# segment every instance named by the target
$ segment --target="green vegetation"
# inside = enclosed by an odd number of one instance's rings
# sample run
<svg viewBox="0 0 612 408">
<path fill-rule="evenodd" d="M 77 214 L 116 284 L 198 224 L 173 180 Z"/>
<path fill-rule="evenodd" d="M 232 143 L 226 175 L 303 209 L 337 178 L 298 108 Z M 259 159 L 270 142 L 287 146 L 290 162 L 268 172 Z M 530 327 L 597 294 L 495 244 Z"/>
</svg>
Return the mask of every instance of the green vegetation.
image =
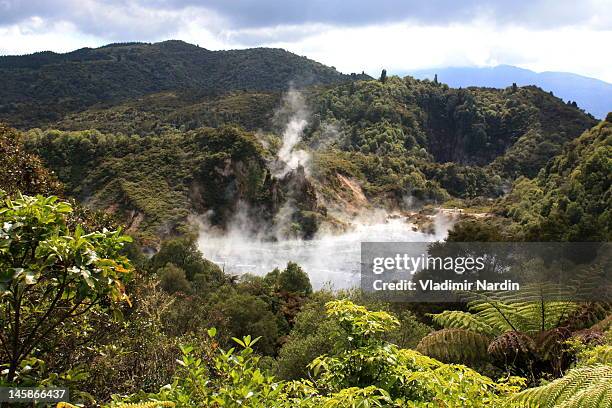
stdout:
<svg viewBox="0 0 612 408">
<path fill-rule="evenodd" d="M 458 224 L 449 235 L 451 239 L 459 242 L 476 234 L 487 235 L 487 229 L 501 240 L 554 241 L 609 241 L 612 236 L 612 215 L 609 210 L 612 206 L 612 123 L 609 117 L 565 146 L 562 153 L 556 156 L 533 178 L 520 177 L 514 183 L 510 192 L 494 205 L 495 219 L 483 221 L 473 220 Z"/>
<path fill-rule="evenodd" d="M 0 197 L 3 201 L 0 219 L 0 320 L 3 330 L 0 339 L 2 350 L 2 361 L 6 363 L 6 379 L 8 383 L 25 381 L 29 374 L 27 367 L 38 358 L 44 358 L 63 336 L 72 334 L 84 338 L 90 335 L 86 318 L 98 308 L 121 312 L 116 307 L 117 302 L 128 300 L 124 287 L 124 282 L 130 271 L 130 265 L 125 257 L 120 256 L 119 251 L 129 239 L 118 232 L 99 232 L 86 234 L 80 226 L 71 231 L 66 224 L 66 215 L 72 211 L 68 203 L 58 201 L 56 197 L 31 196 L 20 196 L 16 199 L 7 198 L 2 192 Z"/>
<path fill-rule="evenodd" d="M 333 204 L 341 196 L 350 201 L 351 193 L 337 176 L 349 177 L 357 182 L 369 201 L 387 207 L 406 207 L 406 203 L 442 202 L 450 198 L 496 197 L 502 194 L 505 183 L 521 175 L 533 177 L 549 159 L 560 152 L 564 143 L 576 137 L 596 122 L 581 111 L 535 87 L 499 90 L 474 88 L 456 90 L 435 82 L 391 77 L 384 81 L 353 81 L 343 84 L 304 89 L 309 119 L 302 145 L 313 154 L 313 180 L 322 205 Z M 209 145 L 213 153 L 231 154 L 233 161 L 250 157 L 245 170 L 255 185 L 239 187 L 238 192 L 252 206 L 264 205 L 262 221 L 269 221 L 282 201 L 270 202 L 270 195 L 275 195 L 275 181 L 265 176 L 266 161 L 271 159 L 280 145 L 278 136 L 284 124 L 281 115 L 274 114 L 280 103 L 279 93 L 237 92 L 198 97 L 190 89 L 177 89 L 67 115 L 52 126 L 70 131 L 31 130 L 26 137 L 29 149 L 41 156 L 67 186 L 70 194 L 89 201 L 93 207 L 122 212 L 119 218 L 145 232 L 146 239 L 175 233 L 189 214 L 213 210 L 214 223 L 222 224 L 235 210 L 232 203 L 211 203 L 208 195 L 220 196 L 230 181 L 215 182 L 213 192 L 204 191 L 199 179 L 203 159 L 201 139 L 220 131 L 218 138 L 229 140 Z M 311 236 L 327 214 L 312 198 L 293 217 L 298 235 Z M 230 124 L 246 143 L 234 143 L 225 126 Z M 145 197 L 151 191 L 164 198 L 152 203 Z M 262 130 L 256 137 L 237 129 Z M 200 126 L 215 126 L 215 131 Z M 87 166 L 92 161 L 101 167 Z M 224 168 L 217 159 L 216 168 Z"/>
<path fill-rule="evenodd" d="M 235 90 L 262 91 L 277 91 L 287 89 L 292 82 L 298 85 L 343 82 L 367 76 L 344 75 L 331 68 L 280 49 L 259 48 L 243 50 L 212 51 L 179 41 L 166 41 L 154 44 L 138 43 L 112 44 L 95 49 L 85 48 L 64 54 L 42 52 L 24 56 L 8 56 L 0 58 L 0 74 L 4 80 L 4 85 L 0 91 L 0 119 L 20 128 L 34 127 L 59 120 L 68 113 L 80 111 L 97 104 L 118 102 L 143 96 L 152 93 L 171 90 L 187 90 L 198 95 L 222 94 Z"/>
<path fill-rule="evenodd" d="M 181 369 L 171 386 L 146 397 L 151 400 L 176 402 L 179 406 L 235 406 L 247 404 L 252 407 L 289 407 L 406 406 L 423 407 L 432 405 L 483 407 L 503 404 L 507 395 L 519 389 L 520 379 L 511 378 L 507 381 L 497 383 L 464 366 L 446 365 L 412 350 L 400 349 L 380 337 L 400 323 L 394 316 L 385 312 L 372 312 L 349 301 L 341 300 L 326 303 L 327 314 L 342 327 L 336 334 L 337 345 L 330 353 L 314 359 L 310 365 L 314 380 L 280 381 L 262 371 L 259 367 L 261 361 L 254 353 L 253 346 L 261 339 L 248 337 L 234 339 L 241 351 L 232 348 L 226 351 L 217 348 L 215 341 L 216 329 L 208 329 L 209 343 L 199 351 L 207 353 L 201 358 L 197 357 L 194 347 L 182 347 L 183 356 L 179 363 Z M 133 399 L 142 399 L 141 395 Z"/>
<path fill-rule="evenodd" d="M 47 194 L 55 193 L 61 189 L 60 184 L 55 177 L 43 164 L 40 158 L 32 154 L 27 153 L 19 137 L 19 133 L 13 129 L 0 124 L 0 155 L 3 159 L 0 168 L 0 186 L 5 192 L 14 193 L 20 191 L 25 194 L 30 194 L 34 193 Z"/>
<path fill-rule="evenodd" d="M 572 302 L 552 301 L 546 300 L 545 293 L 553 289 L 538 285 L 532 285 L 515 296 L 497 293 L 475 296 L 467 305 L 468 312 L 457 310 L 447 310 L 432 316 L 434 323 L 444 329 L 432 333 L 422 339 L 417 348 L 420 352 L 446 362 L 464 363 L 487 371 L 487 365 L 493 365 L 504 371 L 527 378 L 535 384 L 542 377 L 551 375 L 558 376 L 566 370 L 571 361 L 571 351 L 566 343 L 573 336 L 585 334 L 584 330 L 600 319 L 604 318 L 609 311 L 608 306 L 582 305 Z M 582 341 L 596 341 L 600 339 L 596 336 L 590 339 L 586 337 Z"/>
<path fill-rule="evenodd" d="M 161 237 L 185 231 L 187 218 L 191 214 L 211 213 L 211 221 L 222 226 L 237 210 L 239 203 L 246 204 L 254 218 L 262 223 L 269 222 L 285 201 L 294 197 L 298 203 L 294 217 L 297 223 L 304 217 L 300 211 L 321 211 L 313 200 L 308 198 L 312 193 L 310 183 L 297 173 L 282 180 L 273 179 L 265 162 L 270 155 L 253 134 L 231 127 L 222 127 L 217 129 L 204 128 L 184 133 L 179 132 L 149 137 L 132 137 L 89 131 L 68 132 L 31 130 L 27 135 L 27 143 L 30 149 L 41 155 L 50 166 L 58 171 L 58 175 L 70 192 L 93 208 L 113 213 L 127 224 L 127 231 L 137 235 L 145 245 L 157 246 Z M 304 234 L 309 233 L 306 225 Z"/>
<path fill-rule="evenodd" d="M 21 130 L 0 125 L 0 385 L 70 387 L 73 404 L 113 407 L 230 407 L 608 407 L 612 398 L 610 304 L 546 300 L 541 286 L 522 297 L 484 295 L 464 304 L 387 303 L 359 291 L 314 290 L 306 271 L 293 261 L 262 276 L 231 276 L 200 253 L 194 219 L 205 219 L 212 229 L 239 228 L 268 240 L 313 238 L 321 227 L 343 228 L 342 219 L 369 208 L 431 211 L 443 202 L 447 208 L 472 206 L 449 233 L 448 241 L 610 241 L 612 225 L 612 115 L 599 124 L 579 109 L 535 87 L 453 89 L 436 81 L 388 76 L 384 69 L 378 81 L 363 75 L 342 75 L 334 69 L 277 49 L 210 51 L 177 41 L 154 44 L 116 44 L 64 54 L 42 53 L 21 57 L 0 57 L 0 72 L 7 85 L 0 90 L 0 118 Z M 286 175 L 277 171 L 281 137 L 291 116 L 281 95 L 292 80 L 303 96 L 306 125 L 296 146 L 311 158 Z"/>
<path fill-rule="evenodd" d="M 609 241 L 612 237 L 612 122 L 604 121 L 567 145 L 562 153 L 549 162 L 534 179 L 522 178 L 516 181 L 510 194 L 500 203 L 499 213 L 521 224 L 528 239 L 532 240 L 569 241 Z"/>
<path fill-rule="evenodd" d="M 132 303 L 116 303 L 127 296 L 121 278 L 130 270 L 125 258 L 118 253 L 125 239 L 117 233 L 83 233 L 78 227 L 71 236 L 66 223 L 70 206 L 51 198 L 25 196 L 17 199 L 6 198 L 3 210 L 4 263 L 27 262 L 27 268 L 3 268 L 14 272 L 6 282 L 3 325 L 11 337 L 18 326 L 26 340 L 18 340 L 20 361 L 4 346 L 2 360 L 10 363 L 2 381 L 9 384 L 61 384 L 72 388 L 75 401 L 123 403 L 137 401 L 166 401 L 186 407 L 216 404 L 220 406 L 282 407 L 409 406 L 511 406 L 544 401 L 559 388 L 574 386 L 581 390 L 573 401 L 600 401 L 603 408 L 611 391 L 606 381 L 590 384 L 595 375 L 606 375 L 610 353 L 604 330 L 610 330 L 606 309 L 601 307 L 591 312 L 574 303 L 525 301 L 507 304 L 493 298 L 469 303 L 470 312 L 445 311 L 435 315 L 432 320 L 448 329 L 432 333 L 405 304 L 386 305 L 358 294 L 313 292 L 307 276 L 294 262 L 263 277 L 245 276 L 236 282 L 203 258 L 189 236 L 166 241 L 150 260 L 135 257 L 134 264 L 139 265 L 138 278 L 127 285 Z M 517 393 L 527 381 L 535 386 L 544 372 L 549 379 L 567 373 L 567 377 L 527 392 Z M 44 334 L 23 353 L 22 344 L 41 329 Z M 492 357 L 502 370 L 496 371 L 474 362 L 485 361 Z M 567 320 L 581 323 L 571 332 L 556 323 Z M 34 258 L 21 257 L 34 242 L 39 246 Z M 413 347 L 450 362 L 445 363 L 406 347 Z M 583 331 L 586 314 L 596 325 Z M 30 325 L 9 322 L 17 315 Z M 482 373 L 505 376 L 497 382 Z M 126 316 L 123 321 L 113 320 L 113 314 Z M 372 311 L 346 297 L 372 306 Z M 482 372 L 456 363 L 467 363 Z M 386 311 L 397 308 L 398 316 Z M 525 380 L 509 374 L 526 375 Z M 23 315 L 15 314 L 17 304 Z M 551 363 L 550 371 L 541 362 Z"/>
</svg>

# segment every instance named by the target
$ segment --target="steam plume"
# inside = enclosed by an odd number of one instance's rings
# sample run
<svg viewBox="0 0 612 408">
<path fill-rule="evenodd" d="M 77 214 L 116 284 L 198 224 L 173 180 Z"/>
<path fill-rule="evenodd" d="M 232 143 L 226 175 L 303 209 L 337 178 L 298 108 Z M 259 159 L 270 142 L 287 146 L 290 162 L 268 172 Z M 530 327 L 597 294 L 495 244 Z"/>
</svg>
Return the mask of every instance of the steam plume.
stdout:
<svg viewBox="0 0 612 408">
<path fill-rule="evenodd" d="M 291 88 L 284 97 L 283 101 L 283 105 L 276 115 L 278 117 L 289 116 L 282 135 L 282 144 L 277 156 L 277 162 L 274 166 L 274 175 L 281 178 L 293 170 L 297 169 L 299 165 L 303 166 L 308 174 L 309 172 L 310 155 L 304 150 L 296 148 L 302 139 L 304 130 L 308 123 L 309 114 L 303 97 L 301 93 L 295 89 Z"/>
</svg>

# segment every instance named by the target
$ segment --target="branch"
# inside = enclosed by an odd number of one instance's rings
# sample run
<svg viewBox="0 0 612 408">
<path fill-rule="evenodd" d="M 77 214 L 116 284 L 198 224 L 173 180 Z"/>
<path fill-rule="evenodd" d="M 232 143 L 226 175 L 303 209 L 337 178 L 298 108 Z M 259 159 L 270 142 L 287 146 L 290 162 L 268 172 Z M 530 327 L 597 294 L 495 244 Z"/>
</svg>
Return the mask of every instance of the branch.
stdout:
<svg viewBox="0 0 612 408">
<path fill-rule="evenodd" d="M 51 313 L 55 308 L 55 306 L 60 299 L 63 294 L 66 287 L 66 279 L 61 284 L 61 285 L 55 297 L 48 308 L 44 315 L 39 319 L 34 327 L 28 336 L 24 341 L 17 355 L 21 355 L 23 351 L 27 346 L 28 343 L 33 340 L 38 330 L 42 325 L 45 320 L 49 317 Z"/>
<path fill-rule="evenodd" d="M 24 347 L 21 352 L 19 356 L 27 356 L 38 342 L 39 342 L 55 329 L 61 324 L 70 318 L 73 318 L 80 315 L 85 313 L 98 303 L 100 299 L 98 298 L 92 302 L 82 311 L 78 313 L 74 314 L 73 313 L 77 308 L 83 305 L 83 301 L 78 302 L 62 317 L 55 322 L 55 324 L 50 325 L 45 331 L 34 340 L 30 344 L 26 349 L 24 342 Z"/>
</svg>

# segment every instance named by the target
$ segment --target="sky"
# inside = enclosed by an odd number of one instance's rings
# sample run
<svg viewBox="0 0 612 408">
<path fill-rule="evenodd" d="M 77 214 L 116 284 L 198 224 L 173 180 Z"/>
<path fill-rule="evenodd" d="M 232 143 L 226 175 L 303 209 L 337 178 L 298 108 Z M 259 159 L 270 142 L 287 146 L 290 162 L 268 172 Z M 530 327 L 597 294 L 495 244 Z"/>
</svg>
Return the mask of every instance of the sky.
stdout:
<svg viewBox="0 0 612 408">
<path fill-rule="evenodd" d="M 472 66 L 483 67 L 506 64 L 539 71 L 565 71 L 590 76 L 612 83 L 612 54 L 608 51 L 612 40 L 612 0 L 362 0 L 50 0 L 0 0 L 0 55 L 24 54 L 46 50 L 64 52 L 83 47 L 95 47 L 114 42 L 155 42 L 170 39 L 180 39 L 211 50 L 256 47 L 280 47 L 334 67 L 345 73 L 364 71 L 377 76 L 384 67 L 391 73 L 451 66 Z"/>
</svg>

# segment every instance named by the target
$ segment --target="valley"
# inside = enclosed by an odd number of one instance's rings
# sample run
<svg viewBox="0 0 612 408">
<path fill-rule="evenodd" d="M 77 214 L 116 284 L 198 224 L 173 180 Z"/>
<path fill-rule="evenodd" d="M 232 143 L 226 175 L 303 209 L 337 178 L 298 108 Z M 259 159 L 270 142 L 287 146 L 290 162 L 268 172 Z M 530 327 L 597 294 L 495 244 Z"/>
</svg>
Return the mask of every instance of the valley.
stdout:
<svg viewBox="0 0 612 408">
<path fill-rule="evenodd" d="M 154 43 L 116 43 L 64 53 L 42 52 L 19 56 L 0 56 L 0 284 L 0 386 L 57 386 L 70 388 L 70 403 L 58 407 L 150 408 L 167 407 L 339 408 L 356 407 L 607 407 L 612 393 L 610 280 L 612 224 L 612 111 L 601 120 L 537 85 L 453 88 L 437 79 L 347 73 L 276 47 L 213 51 L 178 40 Z M 479 256 L 487 266 L 464 276 L 481 283 L 476 289 L 455 285 L 456 271 L 439 267 L 414 271 L 439 297 L 395 297 L 362 289 L 362 243 L 421 243 L 440 260 Z M 514 246 L 519 243 L 542 243 L 548 257 L 532 258 Z M 399 293 L 414 281 L 381 282 L 381 286 Z M 526 285 L 504 280 L 506 272 L 525 279 Z M 479 243 L 498 243 L 482 250 Z"/>
</svg>

